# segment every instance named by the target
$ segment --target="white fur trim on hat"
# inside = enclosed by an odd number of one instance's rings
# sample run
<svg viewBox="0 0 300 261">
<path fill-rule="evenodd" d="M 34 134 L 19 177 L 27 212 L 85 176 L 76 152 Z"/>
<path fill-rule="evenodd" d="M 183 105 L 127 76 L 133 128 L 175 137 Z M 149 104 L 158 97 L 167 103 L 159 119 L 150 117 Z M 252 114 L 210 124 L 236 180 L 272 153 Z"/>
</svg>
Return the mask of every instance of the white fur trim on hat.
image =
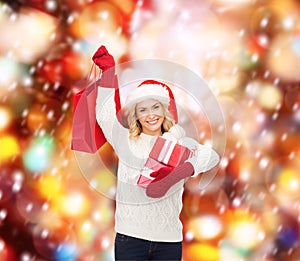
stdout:
<svg viewBox="0 0 300 261">
<path fill-rule="evenodd" d="M 169 103 L 170 99 L 168 91 L 165 87 L 159 84 L 144 84 L 132 91 L 128 96 L 125 103 L 125 107 L 127 108 L 137 103 L 147 99 L 155 99 L 163 103 Z"/>
</svg>

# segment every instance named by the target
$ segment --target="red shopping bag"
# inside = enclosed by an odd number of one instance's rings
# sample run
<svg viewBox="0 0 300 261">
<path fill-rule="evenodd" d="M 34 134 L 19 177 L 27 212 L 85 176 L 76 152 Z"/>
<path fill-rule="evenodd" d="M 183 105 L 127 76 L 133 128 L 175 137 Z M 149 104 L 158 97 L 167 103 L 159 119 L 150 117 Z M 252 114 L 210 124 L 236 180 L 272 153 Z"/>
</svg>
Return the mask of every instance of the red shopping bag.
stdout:
<svg viewBox="0 0 300 261">
<path fill-rule="evenodd" d="M 94 63 L 88 78 L 84 82 L 86 85 L 81 91 L 75 94 L 74 98 L 74 102 L 73 119 L 72 128 L 71 149 L 73 150 L 85 152 L 90 153 L 95 153 L 106 141 L 105 137 L 102 130 L 98 124 L 96 120 L 96 102 L 98 87 L 97 89 L 97 84 L 101 84 L 101 79 L 92 81 L 91 76 L 92 74 L 96 75 L 96 68 Z M 120 96 L 119 98 L 118 80 L 115 74 L 112 82 L 115 88 L 115 93 L 116 109 L 119 121 L 120 121 L 119 110 L 120 112 Z"/>
<path fill-rule="evenodd" d="M 115 71 L 115 64 L 113 56 L 108 52 L 105 46 L 101 45 L 93 56 L 93 63 L 88 77 L 81 86 L 84 89 L 74 95 L 74 106 L 72 130 L 71 149 L 91 153 L 95 153 L 106 141 L 103 131 L 96 121 L 96 101 L 98 89 L 97 86 L 99 85 L 103 87 L 115 89 L 114 98 L 116 109 L 116 116 L 121 125 L 122 123 L 122 119 L 120 97 L 118 81 Z M 101 77 L 96 78 L 96 64 L 101 72 Z M 91 78 L 93 74 L 94 79 Z"/>
<path fill-rule="evenodd" d="M 83 89 L 74 95 L 74 106 L 73 115 L 72 130 L 71 149 L 74 150 L 91 153 L 95 153 L 99 147 L 101 147 L 106 141 L 102 131 L 96 121 L 96 114 L 95 110 L 97 93 L 96 82 L 91 79 L 92 73 L 96 74 L 95 73 L 96 69 L 93 63 L 88 79 L 81 82 Z"/>
</svg>

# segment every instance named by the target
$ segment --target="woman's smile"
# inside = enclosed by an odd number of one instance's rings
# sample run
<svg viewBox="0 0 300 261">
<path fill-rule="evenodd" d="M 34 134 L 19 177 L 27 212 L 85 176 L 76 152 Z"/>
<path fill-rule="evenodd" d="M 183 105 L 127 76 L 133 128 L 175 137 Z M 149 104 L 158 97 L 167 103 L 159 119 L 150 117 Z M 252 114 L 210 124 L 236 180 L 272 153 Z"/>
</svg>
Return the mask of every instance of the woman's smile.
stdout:
<svg viewBox="0 0 300 261">
<path fill-rule="evenodd" d="M 147 123 L 151 125 L 154 125 L 158 122 L 159 118 L 155 118 L 155 119 L 146 120 Z"/>
</svg>

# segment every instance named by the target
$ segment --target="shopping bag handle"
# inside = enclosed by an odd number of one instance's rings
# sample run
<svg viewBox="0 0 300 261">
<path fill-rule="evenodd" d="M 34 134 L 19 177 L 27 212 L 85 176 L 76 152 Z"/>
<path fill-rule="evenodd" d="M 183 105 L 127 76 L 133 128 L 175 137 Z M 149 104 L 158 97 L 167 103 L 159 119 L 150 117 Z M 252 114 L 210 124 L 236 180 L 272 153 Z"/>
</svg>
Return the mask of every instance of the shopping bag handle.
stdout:
<svg viewBox="0 0 300 261">
<path fill-rule="evenodd" d="M 97 69 L 95 63 L 92 63 L 92 65 L 87 78 L 88 81 L 91 81 L 91 84 L 87 87 L 85 91 L 87 95 L 96 87 L 96 83 L 101 77 L 101 72 L 99 72 L 99 75 L 97 79 Z"/>
</svg>

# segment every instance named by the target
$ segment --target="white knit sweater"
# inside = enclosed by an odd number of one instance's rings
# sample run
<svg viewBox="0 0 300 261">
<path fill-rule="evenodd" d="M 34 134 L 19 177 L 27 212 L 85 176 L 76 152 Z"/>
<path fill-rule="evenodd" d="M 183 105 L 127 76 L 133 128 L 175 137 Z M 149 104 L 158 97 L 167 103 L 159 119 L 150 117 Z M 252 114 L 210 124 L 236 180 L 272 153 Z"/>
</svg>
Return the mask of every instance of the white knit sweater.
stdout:
<svg viewBox="0 0 300 261">
<path fill-rule="evenodd" d="M 115 217 L 115 228 L 116 232 L 143 239 L 152 241 L 169 242 L 177 242 L 182 241 L 182 224 L 179 218 L 180 213 L 182 209 L 183 180 L 174 185 L 163 197 L 158 199 L 150 198 L 145 194 L 145 189 L 137 184 L 137 180 L 144 166 L 146 160 L 155 141 L 156 137 L 148 135 L 142 133 L 137 139 L 129 139 L 129 130 L 121 125 L 118 121 L 116 117 L 114 98 L 114 89 L 105 88 L 99 87 L 96 108 L 96 115 L 97 121 L 102 129 L 107 141 L 111 144 L 119 158 L 117 177 L 116 210 Z M 194 167 L 195 171 L 195 175 L 208 170 L 215 166 L 218 162 L 219 158 L 216 152 L 210 148 L 199 144 L 194 140 L 186 137 L 182 137 L 177 141 L 181 144 L 188 147 L 194 146 L 197 150 L 193 157 L 188 159 Z"/>
</svg>

